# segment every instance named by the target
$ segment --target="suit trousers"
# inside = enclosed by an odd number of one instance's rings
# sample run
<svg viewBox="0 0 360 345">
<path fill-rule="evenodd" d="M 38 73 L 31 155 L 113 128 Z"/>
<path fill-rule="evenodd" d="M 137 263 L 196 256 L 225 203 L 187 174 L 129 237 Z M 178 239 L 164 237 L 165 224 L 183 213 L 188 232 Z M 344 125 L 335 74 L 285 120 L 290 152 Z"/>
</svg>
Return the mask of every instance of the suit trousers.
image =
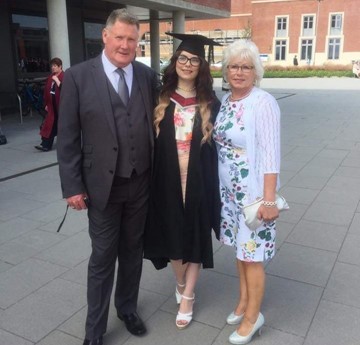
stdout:
<svg viewBox="0 0 360 345">
<path fill-rule="evenodd" d="M 143 253 L 143 239 L 146 216 L 148 207 L 150 172 L 148 171 L 138 176 L 134 174 L 129 178 L 115 177 L 108 203 L 105 210 L 99 210 L 90 204 L 88 209 L 89 227 L 92 249 L 88 267 L 88 280 L 87 293 L 88 311 L 85 329 L 87 339 L 98 338 L 106 332 L 110 301 L 114 280 L 116 259 L 118 263 L 117 278 L 115 292 L 115 305 L 118 314 L 128 314 L 136 311 L 142 267 Z"/>
</svg>

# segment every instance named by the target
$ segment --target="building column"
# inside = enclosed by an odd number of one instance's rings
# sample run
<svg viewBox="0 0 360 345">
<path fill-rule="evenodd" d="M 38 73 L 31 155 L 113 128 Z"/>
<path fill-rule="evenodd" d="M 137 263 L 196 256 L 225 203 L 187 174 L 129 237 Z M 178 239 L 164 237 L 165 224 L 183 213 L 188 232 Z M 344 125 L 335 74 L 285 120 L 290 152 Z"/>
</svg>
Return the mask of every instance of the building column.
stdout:
<svg viewBox="0 0 360 345">
<path fill-rule="evenodd" d="M 185 29 L 185 12 L 183 11 L 174 11 L 173 14 L 173 32 L 178 33 L 184 33 Z M 181 42 L 182 41 L 174 38 L 173 43 L 173 50 L 174 54 L 176 50 L 177 49 Z"/>
<path fill-rule="evenodd" d="M 160 34 L 158 16 L 158 12 L 156 11 L 151 10 L 150 13 L 150 43 L 151 63 L 151 67 L 158 73 L 160 73 Z"/>
<path fill-rule="evenodd" d="M 17 79 L 17 75 L 16 56 L 13 49 L 14 40 L 12 31 L 11 18 L 11 14 L 7 2 L 0 2 L 0 39 L 1 43 L 0 66 L 0 93 L 5 92 L 11 92 L 16 93 Z M 16 100 L 14 95 L 13 102 L 17 101 Z M 11 99 L 8 96 L 7 99 Z M 3 102 L 3 99 L 0 101 Z"/>
<path fill-rule="evenodd" d="M 64 70 L 70 67 L 70 58 L 69 45 L 68 28 L 67 17 L 66 0 L 46 0 L 47 8 L 49 31 L 50 55 L 50 59 L 55 57 L 59 57 L 63 62 L 63 68 Z"/>
</svg>

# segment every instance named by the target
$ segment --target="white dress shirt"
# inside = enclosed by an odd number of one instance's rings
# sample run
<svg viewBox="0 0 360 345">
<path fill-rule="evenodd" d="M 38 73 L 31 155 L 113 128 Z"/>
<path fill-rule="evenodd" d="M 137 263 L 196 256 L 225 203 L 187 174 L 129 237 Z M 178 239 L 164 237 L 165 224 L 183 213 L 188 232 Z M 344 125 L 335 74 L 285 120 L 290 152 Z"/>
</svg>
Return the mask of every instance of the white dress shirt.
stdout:
<svg viewBox="0 0 360 345">
<path fill-rule="evenodd" d="M 119 74 L 115 71 L 119 68 L 112 64 L 105 54 L 104 50 L 103 49 L 102 56 L 102 62 L 104 69 L 105 73 L 107 76 L 115 91 L 118 93 L 118 90 Z M 123 68 L 125 81 L 127 85 L 129 92 L 129 98 L 131 95 L 131 91 L 133 80 L 133 67 L 131 63 L 130 64 Z"/>
</svg>

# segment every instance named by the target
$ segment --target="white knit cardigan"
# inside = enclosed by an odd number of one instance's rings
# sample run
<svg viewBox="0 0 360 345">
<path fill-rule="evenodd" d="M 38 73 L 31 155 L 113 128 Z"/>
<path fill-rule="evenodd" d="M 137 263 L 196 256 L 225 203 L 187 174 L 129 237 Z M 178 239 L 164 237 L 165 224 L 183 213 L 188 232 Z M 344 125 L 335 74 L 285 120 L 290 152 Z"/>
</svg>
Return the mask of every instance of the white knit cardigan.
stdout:
<svg viewBox="0 0 360 345">
<path fill-rule="evenodd" d="M 254 86 L 251 92 L 244 102 L 245 109 L 244 114 L 244 123 L 246 135 L 246 148 L 249 164 L 249 197 L 248 201 L 251 202 L 258 198 L 263 196 L 264 186 L 264 174 L 269 174 L 271 173 L 278 174 L 277 181 L 277 191 L 280 186 L 279 176 L 280 170 L 280 110 L 277 102 L 274 97 L 265 91 Z M 223 96 L 222 103 L 231 95 L 228 93 Z"/>
</svg>

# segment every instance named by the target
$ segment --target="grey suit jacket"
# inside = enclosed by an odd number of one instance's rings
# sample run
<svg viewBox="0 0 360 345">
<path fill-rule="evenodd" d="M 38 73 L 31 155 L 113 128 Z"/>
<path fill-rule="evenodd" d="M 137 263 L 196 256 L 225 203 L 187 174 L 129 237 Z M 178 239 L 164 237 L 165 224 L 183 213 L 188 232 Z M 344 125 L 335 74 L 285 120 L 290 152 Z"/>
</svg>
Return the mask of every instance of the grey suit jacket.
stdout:
<svg viewBox="0 0 360 345">
<path fill-rule="evenodd" d="M 100 209 L 104 209 L 108 200 L 116 168 L 118 153 L 118 144 L 112 107 L 108 88 L 107 77 L 104 71 L 100 56 L 72 67 L 65 72 L 62 88 L 59 111 L 57 148 L 61 185 L 64 198 L 83 193 L 87 193 L 92 204 Z M 141 63 L 133 61 L 134 78 L 138 79 L 141 93 L 146 109 L 151 146 L 153 155 L 154 132 L 153 127 L 153 111 L 157 100 L 159 88 L 159 80 L 157 75 L 153 70 Z"/>
</svg>

